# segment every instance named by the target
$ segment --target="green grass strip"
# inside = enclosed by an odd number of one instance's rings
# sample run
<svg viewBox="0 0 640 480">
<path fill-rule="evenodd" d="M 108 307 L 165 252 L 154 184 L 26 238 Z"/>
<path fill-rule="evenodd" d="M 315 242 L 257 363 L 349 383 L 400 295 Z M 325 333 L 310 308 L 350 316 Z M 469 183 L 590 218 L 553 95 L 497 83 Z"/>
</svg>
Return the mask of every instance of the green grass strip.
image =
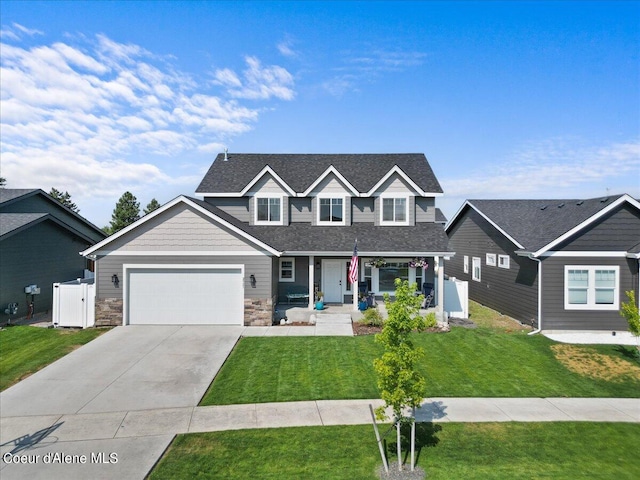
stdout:
<svg viewBox="0 0 640 480">
<path fill-rule="evenodd" d="M 48 329 L 29 326 L 14 326 L 0 330 L 0 391 L 5 389 L 67 354 L 79 346 L 87 343 L 108 330 L 104 329 L 88 329 L 82 330 Z"/>
<path fill-rule="evenodd" d="M 640 441 L 640 425 L 617 423 L 488 423 L 444 424 L 419 424 L 417 466 L 426 471 L 428 479 L 574 479 L 578 478 L 626 480 L 640 478 L 640 465 L 637 454 L 637 446 Z M 356 426 L 314 427 L 232 431 L 179 435 L 150 475 L 150 479 L 223 479 L 227 480 L 264 479 L 346 480 L 378 478 L 376 472 L 381 463 L 372 427 L 368 425 Z M 387 439 L 390 459 L 393 463 L 394 438 L 391 434 Z"/>
<path fill-rule="evenodd" d="M 638 397 L 640 393 L 640 377 L 631 375 L 605 379 L 591 377 L 573 371 L 555 358 L 552 347 L 556 343 L 544 337 L 502 333 L 497 330 L 453 328 L 451 332 L 443 334 L 425 333 L 414 336 L 415 343 L 424 349 L 425 357 L 419 367 L 427 381 L 428 397 Z M 239 342 L 202 400 L 201 405 L 296 401 L 324 399 L 379 398 L 372 362 L 382 351 L 372 336 L 356 337 L 294 337 L 244 338 Z M 630 348 L 606 345 L 578 347 L 616 360 L 625 368 L 638 369 L 639 363 L 629 352 Z"/>
</svg>

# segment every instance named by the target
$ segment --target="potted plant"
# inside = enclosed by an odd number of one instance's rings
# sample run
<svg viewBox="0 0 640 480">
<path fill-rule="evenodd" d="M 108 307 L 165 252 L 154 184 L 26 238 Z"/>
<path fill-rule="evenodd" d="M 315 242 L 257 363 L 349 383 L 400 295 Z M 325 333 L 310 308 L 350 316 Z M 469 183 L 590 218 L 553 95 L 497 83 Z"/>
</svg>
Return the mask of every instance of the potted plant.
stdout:
<svg viewBox="0 0 640 480">
<path fill-rule="evenodd" d="M 366 262 L 366 266 L 374 267 L 376 268 L 380 268 L 386 265 L 387 264 L 386 260 L 382 257 L 377 257 L 372 259 L 368 262 Z"/>
<path fill-rule="evenodd" d="M 365 311 L 368 307 L 367 295 L 361 293 L 360 295 L 359 293 L 359 300 L 358 307 L 360 311 Z"/>
<path fill-rule="evenodd" d="M 316 293 L 316 301 L 315 306 L 316 310 L 323 310 L 324 308 L 324 304 L 323 300 L 324 296 L 323 292 L 319 291 L 317 292 Z"/>
<path fill-rule="evenodd" d="M 428 267 L 428 263 L 424 257 L 420 258 L 415 258 L 409 262 L 409 267 L 416 268 L 421 268 L 425 269 Z"/>
</svg>

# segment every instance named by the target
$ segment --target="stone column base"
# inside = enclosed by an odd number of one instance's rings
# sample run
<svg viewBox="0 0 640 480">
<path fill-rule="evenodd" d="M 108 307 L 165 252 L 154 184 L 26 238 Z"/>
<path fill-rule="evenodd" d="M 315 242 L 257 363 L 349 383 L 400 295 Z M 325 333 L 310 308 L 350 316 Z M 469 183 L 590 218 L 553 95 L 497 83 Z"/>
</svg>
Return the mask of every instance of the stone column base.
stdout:
<svg viewBox="0 0 640 480">
<path fill-rule="evenodd" d="M 106 326 L 119 326 L 123 324 L 123 300 L 115 298 L 96 298 L 95 307 L 95 327 Z"/>
</svg>

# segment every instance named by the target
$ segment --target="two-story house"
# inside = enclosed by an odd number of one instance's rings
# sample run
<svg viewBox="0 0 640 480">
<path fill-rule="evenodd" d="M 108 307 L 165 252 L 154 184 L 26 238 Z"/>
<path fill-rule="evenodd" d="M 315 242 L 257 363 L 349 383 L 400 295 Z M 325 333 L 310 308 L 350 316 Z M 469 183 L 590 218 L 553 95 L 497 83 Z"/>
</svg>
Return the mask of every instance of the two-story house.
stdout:
<svg viewBox="0 0 640 480">
<path fill-rule="evenodd" d="M 434 204 L 442 190 L 424 154 L 224 154 L 218 155 L 196 191 L 203 199 L 181 196 L 83 253 L 97 262 L 96 324 L 201 324 L 270 325 L 276 303 L 291 301 L 292 292 L 313 310 L 315 293 L 321 290 L 327 303 L 352 303 L 355 286 L 379 296 L 393 292 L 395 277 L 418 284 L 432 283 L 436 291 L 436 313 L 442 317 L 444 258 L 451 255 L 440 212 Z M 359 285 L 348 282 L 348 273 L 356 239 L 359 253 Z"/>
</svg>

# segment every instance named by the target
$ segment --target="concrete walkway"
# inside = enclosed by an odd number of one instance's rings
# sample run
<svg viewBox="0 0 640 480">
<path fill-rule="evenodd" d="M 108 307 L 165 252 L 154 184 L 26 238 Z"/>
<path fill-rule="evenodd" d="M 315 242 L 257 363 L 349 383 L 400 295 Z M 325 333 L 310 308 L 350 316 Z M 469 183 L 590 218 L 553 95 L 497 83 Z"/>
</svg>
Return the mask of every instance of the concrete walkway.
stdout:
<svg viewBox="0 0 640 480">
<path fill-rule="evenodd" d="M 98 478 L 143 479 L 167 447 L 175 434 L 258 428 L 272 428 L 306 426 L 355 425 L 372 423 L 368 405 L 376 407 L 383 403 L 379 400 L 319 400 L 315 401 L 196 407 L 65 415 L 52 415 L 17 417 L 2 417 L 0 425 L 0 451 L 4 457 L 0 464 L 2 480 L 17 478 L 48 479 Z M 598 398 L 431 398 L 426 400 L 415 416 L 419 422 L 551 422 L 563 421 L 620 422 L 640 423 L 640 399 Z M 71 455 L 69 463 L 45 463 L 46 455 L 61 454 Z M 12 455 L 28 455 L 26 463 L 5 463 Z M 128 439 L 125 450 L 120 441 Z M 86 455 L 86 461 L 82 463 L 82 455 Z"/>
<path fill-rule="evenodd" d="M 275 336 L 353 336 L 352 322 L 350 314 L 338 313 L 331 314 L 325 313 L 311 314 L 307 325 L 297 325 L 259 326 L 246 327 L 243 331 L 241 335 L 247 337 L 264 336 L 268 337 Z"/>
</svg>

